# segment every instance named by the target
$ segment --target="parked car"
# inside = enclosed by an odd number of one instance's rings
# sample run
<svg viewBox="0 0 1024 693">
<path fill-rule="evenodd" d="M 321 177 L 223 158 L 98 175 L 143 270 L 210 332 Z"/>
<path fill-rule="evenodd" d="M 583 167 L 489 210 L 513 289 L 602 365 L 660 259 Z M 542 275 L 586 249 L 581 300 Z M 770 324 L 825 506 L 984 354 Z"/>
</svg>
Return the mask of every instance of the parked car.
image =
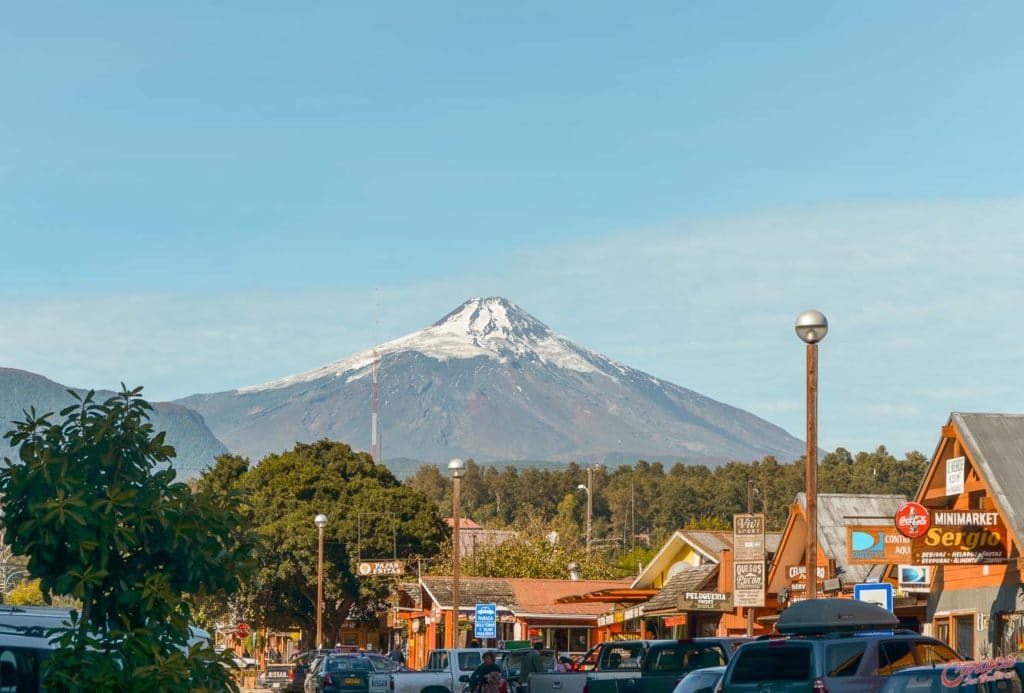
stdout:
<svg viewBox="0 0 1024 693">
<path fill-rule="evenodd" d="M 684 676 L 673 689 L 673 693 L 712 693 L 725 672 L 726 666 L 714 666 L 691 671 Z"/>
<path fill-rule="evenodd" d="M 491 651 L 486 648 L 467 648 L 465 649 L 447 649 L 435 650 L 429 653 L 426 665 L 421 671 L 396 671 L 392 673 L 372 676 L 370 688 L 370 693 L 462 693 L 472 673 L 481 662 L 483 652 Z"/>
<path fill-rule="evenodd" d="M 883 685 L 885 677 L 906 668 L 918 665 L 943 664 L 960 659 L 959 655 L 944 642 L 909 631 L 896 630 L 898 622 L 893 614 L 872 604 L 845 599 L 815 599 L 798 602 L 781 613 L 776 627 L 783 637 L 756 640 L 740 647 L 730 661 L 718 687 L 720 693 L 809 693 L 826 690 L 830 693 L 875 693 Z"/>
<path fill-rule="evenodd" d="M 304 680 L 304 693 L 365 693 L 369 692 L 370 678 L 375 672 L 374 662 L 368 655 L 355 653 L 337 654 L 331 653 L 316 659 L 310 668 Z"/>
<path fill-rule="evenodd" d="M 610 677 L 607 673 L 597 672 L 588 678 L 588 693 L 671 693 L 683 677 L 692 671 L 709 667 L 726 665 L 736 649 L 750 638 L 698 638 L 652 642 L 643 654 L 639 671 L 627 676 Z"/>
<path fill-rule="evenodd" d="M 881 688 L 881 693 L 1021 693 L 1024 688 L 1024 662 L 1005 662 L 1013 666 L 996 666 L 985 675 L 982 671 L 989 668 L 983 662 L 969 662 L 967 669 L 961 668 L 962 663 L 907 668 L 890 675 Z M 978 672 L 973 677 L 970 671 Z"/>
<path fill-rule="evenodd" d="M 501 670 L 502 678 L 509 682 L 509 691 L 515 691 L 518 687 L 519 677 L 522 663 L 525 657 L 533 650 L 528 647 L 504 651 L 496 654 L 496 661 Z M 557 652 L 552 649 L 540 649 L 543 672 L 550 672 L 555 670 L 555 664 L 557 657 Z"/>
<path fill-rule="evenodd" d="M 318 658 L 335 653 L 334 649 L 321 648 L 294 655 L 288 665 L 271 665 L 257 678 L 257 685 L 261 687 L 284 691 L 286 693 L 303 693 L 305 679 L 310 668 Z"/>
<path fill-rule="evenodd" d="M 532 675 L 530 682 L 530 693 L 583 693 L 585 687 L 598 678 L 609 680 L 619 678 L 634 678 L 639 674 L 641 661 L 648 649 L 656 640 L 605 641 L 596 645 L 579 661 L 576 672 L 544 672 Z"/>
</svg>

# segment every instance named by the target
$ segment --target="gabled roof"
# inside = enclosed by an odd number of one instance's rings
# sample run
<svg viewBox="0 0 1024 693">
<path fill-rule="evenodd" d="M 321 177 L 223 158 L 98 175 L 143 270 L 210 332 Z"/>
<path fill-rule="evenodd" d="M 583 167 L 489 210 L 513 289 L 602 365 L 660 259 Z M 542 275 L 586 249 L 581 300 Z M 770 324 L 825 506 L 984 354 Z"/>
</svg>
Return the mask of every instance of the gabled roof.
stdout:
<svg viewBox="0 0 1024 693">
<path fill-rule="evenodd" d="M 657 595 L 644 604 L 644 614 L 649 614 L 653 612 L 678 609 L 678 602 L 679 596 L 688 591 L 698 591 L 717 576 L 719 566 L 715 564 L 709 564 L 682 569 L 670 579 Z"/>
<path fill-rule="evenodd" d="M 973 464 L 985 481 L 1006 524 L 1019 543 L 1024 539 L 1024 415 L 972 413 L 952 412 L 948 423 L 954 424 Z M 936 456 L 941 451 L 937 447 Z M 935 455 L 931 463 L 935 465 Z"/>
<path fill-rule="evenodd" d="M 650 562 L 640 573 L 632 583 L 633 588 L 653 584 L 655 576 L 667 570 L 671 565 L 675 556 L 684 545 L 692 546 L 701 556 L 703 562 L 717 565 L 722 550 L 733 550 L 733 536 L 731 531 L 696 530 L 676 530 Z M 768 531 L 765 535 L 765 551 L 773 553 L 777 550 L 783 533 Z"/>
<path fill-rule="evenodd" d="M 847 565 L 847 525 L 872 524 L 884 518 L 890 520 L 906 500 L 905 496 L 897 494 L 830 494 L 818 493 L 817 500 L 818 545 L 822 554 L 833 560 L 845 570 L 844 579 L 847 583 L 862 582 L 870 575 L 876 576 L 881 574 L 885 566 Z M 806 517 L 806 494 L 802 491 L 796 495 L 796 503 L 802 516 L 801 521 Z M 797 519 L 791 511 L 784 536 L 788 542 L 792 534 L 792 528 Z M 783 556 L 778 554 L 768 578 L 771 582 L 782 564 Z"/>
<path fill-rule="evenodd" d="M 494 603 L 501 607 L 509 609 L 517 608 L 518 604 L 508 580 L 495 578 L 459 577 L 460 607 L 464 608 L 471 607 L 478 603 Z M 452 605 L 452 577 L 424 577 L 419 580 L 433 601 L 442 609 L 450 609 Z"/>
</svg>

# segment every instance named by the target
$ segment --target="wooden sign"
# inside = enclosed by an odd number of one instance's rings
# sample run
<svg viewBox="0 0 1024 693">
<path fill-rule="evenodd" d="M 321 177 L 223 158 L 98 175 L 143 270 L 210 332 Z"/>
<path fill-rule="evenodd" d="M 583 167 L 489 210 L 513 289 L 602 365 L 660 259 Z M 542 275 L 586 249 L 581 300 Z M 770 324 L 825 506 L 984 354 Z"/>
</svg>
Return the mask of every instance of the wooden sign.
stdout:
<svg viewBox="0 0 1024 693">
<path fill-rule="evenodd" d="M 731 593 L 709 592 L 685 592 L 677 599 L 677 606 L 680 611 L 703 611 L 728 612 L 733 610 L 732 597 Z"/>
<path fill-rule="evenodd" d="M 749 514 L 733 514 L 733 556 L 735 562 L 752 562 L 763 561 L 765 554 L 765 517 L 763 513 L 753 513 Z"/>
<path fill-rule="evenodd" d="M 894 525 L 850 525 L 846 529 L 847 563 L 852 565 L 897 564 L 906 564 L 911 562 L 913 540 L 899 532 Z"/>
<path fill-rule="evenodd" d="M 357 572 L 360 577 L 393 576 L 405 574 L 405 560 L 376 560 L 374 561 L 366 561 L 360 562 L 357 566 Z"/>
</svg>

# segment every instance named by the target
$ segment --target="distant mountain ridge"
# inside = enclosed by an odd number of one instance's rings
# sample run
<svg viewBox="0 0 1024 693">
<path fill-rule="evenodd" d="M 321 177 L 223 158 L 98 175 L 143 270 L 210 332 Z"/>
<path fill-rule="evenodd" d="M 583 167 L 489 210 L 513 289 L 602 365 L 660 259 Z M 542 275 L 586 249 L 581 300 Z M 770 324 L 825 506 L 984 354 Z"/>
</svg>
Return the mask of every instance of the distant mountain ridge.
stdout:
<svg viewBox="0 0 1024 693">
<path fill-rule="evenodd" d="M 181 479 L 193 478 L 213 463 L 216 456 L 227 452 L 227 447 L 212 433 L 198 413 L 178 403 L 151 403 L 155 409 L 150 414 L 150 420 L 156 431 L 166 431 L 168 444 L 175 448 L 177 455 L 171 462 Z M 38 374 L 18 369 L 0 367 L 0 435 L 12 429 L 11 421 L 24 420 L 24 411 L 34 406 L 39 413 L 52 412 L 56 414 L 74 402 L 66 391 L 70 389 L 83 395 L 88 389 L 67 387 Z M 16 453 L 5 439 L 0 439 L 0 456 L 14 457 Z M 96 399 L 103 401 L 114 395 L 112 391 L 98 390 Z"/>
<path fill-rule="evenodd" d="M 803 443 L 780 428 L 749 413 L 632 368 L 573 343 L 505 298 L 472 298 L 429 327 L 378 346 L 379 407 L 383 457 L 440 462 L 455 456 L 472 457 L 479 462 L 530 460 L 597 462 L 637 459 L 718 463 L 724 461 L 757 459 L 770 454 L 789 461 L 803 454 Z M 269 452 L 287 450 L 297 442 L 327 437 L 349 443 L 359 449 L 370 449 L 370 401 L 373 348 L 306 372 L 231 391 L 191 396 L 177 401 L 201 413 L 210 429 L 233 451 L 257 460 Z"/>
</svg>

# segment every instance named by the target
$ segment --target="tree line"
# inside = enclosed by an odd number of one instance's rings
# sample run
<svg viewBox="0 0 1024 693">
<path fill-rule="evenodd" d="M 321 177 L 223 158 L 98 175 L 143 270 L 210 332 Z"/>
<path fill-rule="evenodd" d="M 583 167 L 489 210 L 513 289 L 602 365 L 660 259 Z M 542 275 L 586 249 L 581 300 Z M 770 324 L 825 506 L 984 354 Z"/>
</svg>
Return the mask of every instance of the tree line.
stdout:
<svg viewBox="0 0 1024 693">
<path fill-rule="evenodd" d="M 732 514 L 747 510 L 748 482 L 752 482 L 754 511 L 765 513 L 769 530 L 782 530 L 797 493 L 805 489 L 805 458 L 783 463 L 770 455 L 750 463 L 735 461 L 714 468 L 703 465 L 676 464 L 667 469 L 664 464 L 640 460 L 635 466 L 597 467 L 592 471 L 592 534 L 596 545 L 614 548 L 617 556 L 643 545 L 657 546 L 675 530 L 685 528 L 730 529 Z M 460 490 L 460 513 L 488 528 L 526 529 L 541 524 L 561 533 L 563 540 L 582 537 L 586 524 L 586 493 L 577 487 L 587 483 L 587 468 L 573 462 L 562 469 L 546 469 L 484 466 L 469 460 Z M 882 445 L 873 451 L 854 454 L 842 447 L 821 457 L 818 475 L 818 492 L 915 494 L 929 463 L 921 452 L 913 451 L 898 459 Z M 452 481 L 438 466 L 425 465 L 404 483 L 437 502 L 441 515 L 450 514 L 452 505 Z"/>
</svg>

